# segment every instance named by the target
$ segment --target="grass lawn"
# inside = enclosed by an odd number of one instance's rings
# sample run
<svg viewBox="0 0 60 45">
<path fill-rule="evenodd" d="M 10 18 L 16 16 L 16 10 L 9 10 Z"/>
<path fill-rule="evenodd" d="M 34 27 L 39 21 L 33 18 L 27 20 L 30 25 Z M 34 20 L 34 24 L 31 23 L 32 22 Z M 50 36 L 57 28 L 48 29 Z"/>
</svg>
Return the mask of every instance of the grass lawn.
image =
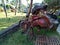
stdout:
<svg viewBox="0 0 60 45">
<path fill-rule="evenodd" d="M 6 19 L 4 12 L 1 12 L 0 15 L 0 31 L 2 31 L 7 28 L 13 24 L 17 23 L 18 21 L 19 23 L 19 19 L 20 21 L 23 17 L 24 19 L 25 14 L 23 13 L 17 13 L 17 15 L 13 15 L 15 14 L 11 12 L 12 13 L 8 13 L 8 17 Z"/>
<path fill-rule="evenodd" d="M 20 33 L 22 32 L 20 30 L 16 32 L 7 36 L 7 37 L 0 39 L 0 45 L 34 45 L 33 41 L 27 41 L 27 36 L 26 36 Z"/>
</svg>

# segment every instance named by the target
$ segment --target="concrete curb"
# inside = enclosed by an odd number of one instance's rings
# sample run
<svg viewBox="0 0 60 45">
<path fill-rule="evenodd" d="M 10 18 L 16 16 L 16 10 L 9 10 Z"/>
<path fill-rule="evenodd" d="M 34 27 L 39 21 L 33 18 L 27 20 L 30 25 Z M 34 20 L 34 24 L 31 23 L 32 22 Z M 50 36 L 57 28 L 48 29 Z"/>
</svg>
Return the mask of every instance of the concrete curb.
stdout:
<svg viewBox="0 0 60 45">
<path fill-rule="evenodd" d="M 10 33 L 16 32 L 19 28 L 19 24 L 18 23 L 11 26 L 2 32 L 0 34 L 0 38 L 2 38 L 9 34 Z"/>
</svg>

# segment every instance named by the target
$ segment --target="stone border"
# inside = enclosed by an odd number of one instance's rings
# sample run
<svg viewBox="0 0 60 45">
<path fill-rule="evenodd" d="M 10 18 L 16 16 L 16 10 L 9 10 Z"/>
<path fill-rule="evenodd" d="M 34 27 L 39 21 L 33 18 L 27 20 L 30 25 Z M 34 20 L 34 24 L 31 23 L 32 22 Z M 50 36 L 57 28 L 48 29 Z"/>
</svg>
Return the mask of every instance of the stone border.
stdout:
<svg viewBox="0 0 60 45">
<path fill-rule="evenodd" d="M 6 36 L 10 33 L 16 32 L 19 28 L 19 23 L 15 24 L 14 24 L 5 30 L 0 33 L 0 38 L 2 38 Z"/>
</svg>

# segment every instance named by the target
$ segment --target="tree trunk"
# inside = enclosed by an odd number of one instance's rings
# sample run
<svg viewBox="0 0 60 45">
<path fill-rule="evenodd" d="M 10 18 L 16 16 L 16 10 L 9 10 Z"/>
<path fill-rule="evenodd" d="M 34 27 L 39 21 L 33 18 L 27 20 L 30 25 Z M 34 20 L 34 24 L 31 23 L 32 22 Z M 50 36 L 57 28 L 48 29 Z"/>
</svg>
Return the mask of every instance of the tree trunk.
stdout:
<svg viewBox="0 0 60 45">
<path fill-rule="evenodd" d="M 20 10 L 21 6 L 21 0 L 19 0 L 19 3 L 18 12 L 22 11 Z"/>
<path fill-rule="evenodd" d="M 18 0 L 15 0 L 16 5 L 15 8 L 15 14 L 16 16 L 17 8 Z"/>
<path fill-rule="evenodd" d="M 4 2 L 4 0 L 2 0 L 3 9 L 4 9 L 6 16 L 7 19 L 7 15 L 6 6 Z"/>
</svg>

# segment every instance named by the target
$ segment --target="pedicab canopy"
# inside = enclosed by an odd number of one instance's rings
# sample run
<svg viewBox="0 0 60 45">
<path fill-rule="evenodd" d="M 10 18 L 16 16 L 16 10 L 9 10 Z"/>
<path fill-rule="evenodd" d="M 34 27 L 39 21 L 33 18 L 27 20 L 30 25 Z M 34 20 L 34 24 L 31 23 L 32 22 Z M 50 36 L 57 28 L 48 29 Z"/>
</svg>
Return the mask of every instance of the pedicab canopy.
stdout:
<svg viewBox="0 0 60 45">
<path fill-rule="evenodd" d="M 34 14 L 37 9 L 41 9 L 46 10 L 47 8 L 47 4 L 43 3 L 45 4 L 38 4 L 33 7 L 33 10 L 32 8 L 33 0 L 30 1 L 30 6 L 28 10 L 28 12 L 26 16 L 26 17 L 30 17 L 29 16 L 31 12 L 32 9 L 32 14 Z"/>
</svg>

